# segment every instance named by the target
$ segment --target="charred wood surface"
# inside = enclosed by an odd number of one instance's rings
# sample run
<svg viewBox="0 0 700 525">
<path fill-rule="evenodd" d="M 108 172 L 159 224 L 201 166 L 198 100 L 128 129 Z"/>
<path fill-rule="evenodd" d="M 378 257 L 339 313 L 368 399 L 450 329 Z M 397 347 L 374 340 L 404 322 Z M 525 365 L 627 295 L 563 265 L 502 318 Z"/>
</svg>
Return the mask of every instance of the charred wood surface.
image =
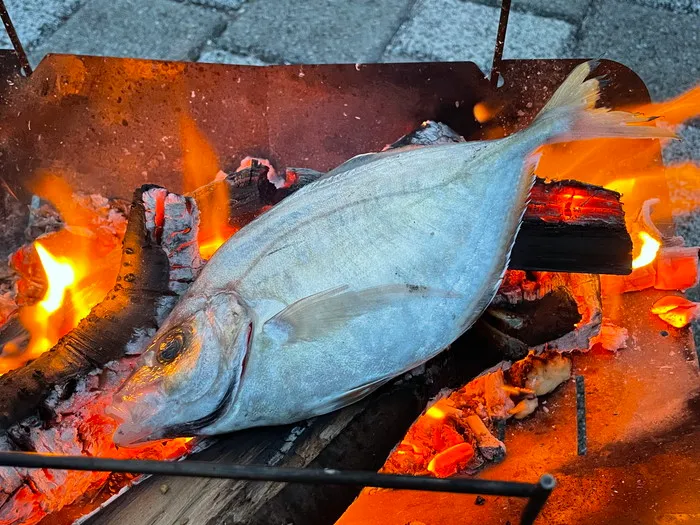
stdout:
<svg viewBox="0 0 700 525">
<path fill-rule="evenodd" d="M 122 356 L 136 329 L 156 328 L 155 311 L 157 301 L 165 295 L 172 294 L 168 289 L 168 262 L 164 253 L 147 233 L 142 195 L 150 186 L 144 186 L 135 192 L 123 245 L 121 265 L 116 285 L 103 301 L 97 304 L 86 318 L 81 321 L 76 328 L 61 338 L 53 348 L 26 365 L 0 377 L 0 430 L 5 430 L 15 423 L 35 413 L 40 404 L 54 388 L 86 374 L 92 370 Z"/>
<path fill-rule="evenodd" d="M 554 349 L 564 352 L 589 349 L 592 338 L 599 334 L 602 321 L 602 309 L 599 276 L 589 274 L 575 274 L 560 272 L 528 272 L 509 270 L 491 304 L 470 330 L 466 336 L 475 348 L 487 348 L 513 360 L 524 358 L 531 349 L 539 350 Z"/>
<path fill-rule="evenodd" d="M 626 228 L 623 208 L 618 193 L 604 188 L 575 181 L 561 181 L 546 183 L 539 178 L 531 191 L 531 198 L 511 255 L 510 269 L 627 275 L 631 273 L 632 241 Z"/>
</svg>

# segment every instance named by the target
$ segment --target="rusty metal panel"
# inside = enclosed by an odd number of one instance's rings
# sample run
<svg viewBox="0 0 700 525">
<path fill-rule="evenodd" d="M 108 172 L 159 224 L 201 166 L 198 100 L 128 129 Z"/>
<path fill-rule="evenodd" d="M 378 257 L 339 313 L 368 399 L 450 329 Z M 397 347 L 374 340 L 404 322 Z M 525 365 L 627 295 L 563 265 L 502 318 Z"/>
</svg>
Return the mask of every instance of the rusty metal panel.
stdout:
<svg viewBox="0 0 700 525">
<path fill-rule="evenodd" d="M 165 185 L 172 191 L 181 191 L 182 169 L 181 119 L 192 119 L 216 152 L 223 168 L 238 164 L 244 155 L 267 157 L 278 167 L 301 166 L 326 171 L 355 155 L 379 149 L 427 119 L 441 120 L 467 136 L 479 129 L 471 107 L 489 91 L 488 83 L 474 63 L 270 66 L 262 67 L 146 61 L 130 59 L 52 55 L 42 61 L 21 92 L 12 96 L 0 111 L 0 170 L 12 179 L 7 181 L 17 190 L 36 170 L 56 170 L 77 188 L 126 198 L 137 185 L 148 182 Z"/>
</svg>

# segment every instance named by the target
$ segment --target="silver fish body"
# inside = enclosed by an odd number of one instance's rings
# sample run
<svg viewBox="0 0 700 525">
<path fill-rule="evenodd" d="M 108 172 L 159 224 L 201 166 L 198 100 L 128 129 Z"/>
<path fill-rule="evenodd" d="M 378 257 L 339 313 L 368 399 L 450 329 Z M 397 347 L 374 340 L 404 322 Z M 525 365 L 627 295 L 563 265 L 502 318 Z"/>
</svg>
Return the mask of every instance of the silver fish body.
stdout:
<svg viewBox="0 0 700 525">
<path fill-rule="evenodd" d="M 142 357 L 142 363 L 117 396 L 111 412 L 123 421 L 114 438 L 119 445 L 178 435 L 211 435 L 257 426 L 290 423 L 331 411 L 357 401 L 389 380 L 431 359 L 469 328 L 491 301 L 505 270 L 532 183 L 533 150 L 553 137 L 575 131 L 569 112 L 540 119 L 532 127 L 502 140 L 454 144 L 366 155 L 354 159 L 291 196 L 237 233 L 216 252 L 185 296 L 181 300 Z M 573 84 L 580 87 L 588 71 Z"/>
</svg>

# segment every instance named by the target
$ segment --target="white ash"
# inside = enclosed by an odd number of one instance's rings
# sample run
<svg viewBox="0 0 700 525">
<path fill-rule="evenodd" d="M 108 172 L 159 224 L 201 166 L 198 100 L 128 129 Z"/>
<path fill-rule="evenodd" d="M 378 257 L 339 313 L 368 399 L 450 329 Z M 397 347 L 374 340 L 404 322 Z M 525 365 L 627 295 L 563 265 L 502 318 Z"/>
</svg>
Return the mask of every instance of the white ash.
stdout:
<svg viewBox="0 0 700 525">
<path fill-rule="evenodd" d="M 476 441 L 478 449 L 482 456 L 489 461 L 498 461 L 502 460 L 506 453 L 506 448 L 504 443 L 491 434 L 481 418 L 473 414 L 466 417 L 466 421 Z"/>
<path fill-rule="evenodd" d="M 269 160 L 265 159 L 246 156 L 241 162 L 239 166 L 236 170 L 237 173 L 252 166 L 253 161 L 268 167 L 267 179 L 277 188 L 284 188 L 286 181 L 285 177 L 278 175 L 276 170 L 272 165 Z"/>
<path fill-rule="evenodd" d="M 142 194 L 142 201 L 144 205 L 145 214 L 145 226 L 151 241 L 155 243 L 160 242 L 156 235 L 159 231 L 158 222 L 159 217 L 157 216 L 162 204 L 164 202 L 168 192 L 165 188 L 152 188 Z"/>
<path fill-rule="evenodd" d="M 39 196 L 33 195 L 30 200 L 28 222 L 25 231 L 25 240 L 32 243 L 39 236 L 52 232 L 58 231 L 64 227 L 64 222 L 56 208 L 50 202 L 42 200 Z"/>
<path fill-rule="evenodd" d="M 22 485 L 27 474 L 26 470 L 14 468 L 15 467 L 0 467 L 0 508 L 8 497 Z M 0 433 L 0 451 L 13 451 L 15 448 L 10 441 L 8 437 L 4 433 Z"/>
<path fill-rule="evenodd" d="M 175 306 L 179 298 L 196 278 L 205 263 L 200 256 L 197 238 L 199 229 L 199 210 L 193 198 L 170 193 L 165 188 L 153 188 L 143 193 L 142 199 L 145 209 L 146 228 L 150 239 L 154 242 L 159 243 L 168 259 L 169 265 L 169 288 L 173 295 L 159 297 L 156 306 L 156 322 L 160 326 Z M 162 209 L 163 217 L 157 217 Z M 162 218 L 162 227 L 157 224 Z"/>
<path fill-rule="evenodd" d="M 268 466 L 273 466 L 286 457 L 287 453 L 291 450 L 295 442 L 307 429 L 307 425 L 298 425 L 293 428 L 285 439 L 284 444 L 280 447 L 279 451 L 274 454 L 271 459 L 267 462 Z"/>
<path fill-rule="evenodd" d="M 596 344 L 600 344 L 606 351 L 614 352 L 627 347 L 627 343 L 629 336 L 628 329 L 618 326 L 608 319 L 604 318 L 598 335 L 591 338 L 590 344 L 591 348 Z"/>
<path fill-rule="evenodd" d="M 175 306 L 179 300 L 179 296 L 174 295 L 172 296 L 162 296 L 157 300 L 156 305 L 155 321 L 158 326 L 161 326 Z"/>
<path fill-rule="evenodd" d="M 140 327 L 135 329 L 130 340 L 125 347 L 125 355 L 140 355 L 145 350 L 146 346 L 155 335 L 157 329 L 151 328 L 144 328 Z"/>
<path fill-rule="evenodd" d="M 170 268 L 169 285 L 170 290 L 180 295 L 185 292 L 198 275 L 204 263 L 200 255 L 197 239 L 199 230 L 199 212 L 196 202 L 193 198 L 170 193 L 165 197 L 164 208 L 164 220 L 161 245 L 168 259 Z"/>
</svg>

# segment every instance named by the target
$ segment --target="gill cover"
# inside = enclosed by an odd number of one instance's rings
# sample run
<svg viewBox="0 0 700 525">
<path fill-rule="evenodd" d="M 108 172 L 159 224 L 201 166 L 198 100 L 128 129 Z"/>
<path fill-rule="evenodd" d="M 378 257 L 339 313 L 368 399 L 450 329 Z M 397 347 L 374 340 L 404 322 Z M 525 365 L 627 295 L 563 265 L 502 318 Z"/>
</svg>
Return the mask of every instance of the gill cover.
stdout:
<svg viewBox="0 0 700 525">
<path fill-rule="evenodd" d="M 116 394 L 113 403 L 108 412 L 122 422 L 114 435 L 115 443 L 123 446 L 162 438 L 188 436 L 216 421 L 234 399 L 240 385 L 248 352 L 252 341 L 253 321 L 249 309 L 235 292 L 225 291 L 202 297 L 191 296 L 184 298 L 173 311 L 140 358 L 135 369 Z"/>
</svg>

